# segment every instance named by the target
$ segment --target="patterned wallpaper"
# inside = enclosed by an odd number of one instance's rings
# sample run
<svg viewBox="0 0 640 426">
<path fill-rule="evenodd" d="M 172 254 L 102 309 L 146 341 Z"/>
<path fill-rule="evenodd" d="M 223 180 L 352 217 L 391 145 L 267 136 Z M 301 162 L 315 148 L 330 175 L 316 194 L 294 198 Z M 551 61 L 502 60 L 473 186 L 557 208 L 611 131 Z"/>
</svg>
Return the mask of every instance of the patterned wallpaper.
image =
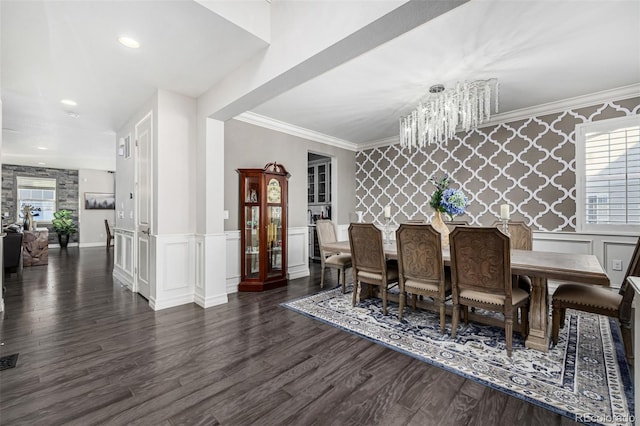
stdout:
<svg viewBox="0 0 640 426">
<path fill-rule="evenodd" d="M 392 205 L 392 224 L 399 224 L 408 219 L 433 217 L 428 201 L 435 188 L 428 178 L 436 175 L 450 174 L 451 187 L 462 189 L 470 201 L 466 215 L 458 218 L 475 225 L 491 226 L 499 213 L 500 204 L 507 202 L 515 209 L 511 219 L 524 221 L 537 231 L 576 231 L 575 125 L 581 123 L 636 114 L 640 114 L 640 97 L 636 97 L 534 117 L 459 133 L 443 147 L 430 146 L 410 152 L 397 144 L 360 151 L 356 157 L 356 210 L 365 211 L 364 220 L 381 224 L 384 205 Z"/>
</svg>

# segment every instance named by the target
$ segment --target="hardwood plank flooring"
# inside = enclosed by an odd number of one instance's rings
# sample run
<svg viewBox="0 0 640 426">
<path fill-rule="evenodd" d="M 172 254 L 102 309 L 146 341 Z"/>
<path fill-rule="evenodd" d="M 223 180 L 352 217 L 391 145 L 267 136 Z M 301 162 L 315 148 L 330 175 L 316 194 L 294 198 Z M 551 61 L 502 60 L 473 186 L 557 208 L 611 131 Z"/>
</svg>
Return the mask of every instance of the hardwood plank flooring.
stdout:
<svg viewBox="0 0 640 426">
<path fill-rule="evenodd" d="M 205 310 L 193 304 L 153 312 L 145 299 L 112 280 L 113 252 L 98 248 L 72 249 L 49 251 L 49 266 L 31 267 L 6 277 L 5 310 L 0 321 L 0 356 L 19 352 L 18 367 L 0 372 L 0 425 L 106 424 L 177 425 L 374 425 L 576 424 L 568 419 L 361 338 L 280 307 L 279 303 L 319 291 L 320 266 L 312 264 L 310 277 L 290 281 L 289 286 L 262 293 L 231 294 L 227 304 Z M 325 287 L 336 286 L 336 273 L 327 273 Z"/>
</svg>

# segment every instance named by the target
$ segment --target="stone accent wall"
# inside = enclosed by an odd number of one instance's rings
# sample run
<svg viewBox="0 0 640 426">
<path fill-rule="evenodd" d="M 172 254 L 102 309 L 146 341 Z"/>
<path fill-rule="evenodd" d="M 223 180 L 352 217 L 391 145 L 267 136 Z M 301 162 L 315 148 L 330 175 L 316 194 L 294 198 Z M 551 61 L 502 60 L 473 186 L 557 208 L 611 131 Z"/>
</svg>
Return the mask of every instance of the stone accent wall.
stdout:
<svg viewBox="0 0 640 426">
<path fill-rule="evenodd" d="M 79 191 L 78 170 L 72 170 L 25 166 L 2 164 L 2 211 L 4 224 L 13 223 L 21 223 L 22 221 L 17 215 L 17 176 L 49 178 L 55 178 L 57 183 L 56 191 L 57 201 L 57 210 L 66 209 L 72 212 L 75 223 L 78 225 Z M 49 244 L 58 244 L 57 235 L 53 230 L 52 225 L 38 222 L 38 227 L 47 227 L 49 230 Z M 79 242 L 79 233 L 70 237 L 70 242 Z M 10 214 L 6 219 L 4 216 L 5 212 Z"/>
<path fill-rule="evenodd" d="M 576 124 L 636 114 L 640 114 L 640 97 L 583 107 L 458 133 L 442 147 L 434 145 L 411 151 L 397 144 L 360 151 L 356 157 L 356 210 L 365 212 L 364 220 L 381 224 L 384 206 L 392 205 L 392 224 L 398 224 L 413 218 L 431 218 L 433 214 L 428 202 L 435 189 L 429 179 L 434 176 L 450 175 L 451 188 L 461 188 L 471 201 L 466 215 L 460 218 L 473 225 L 490 226 L 499 214 L 499 205 L 508 201 L 516 210 L 511 219 L 524 221 L 537 231 L 576 231 L 576 193 L 575 128 Z"/>
</svg>

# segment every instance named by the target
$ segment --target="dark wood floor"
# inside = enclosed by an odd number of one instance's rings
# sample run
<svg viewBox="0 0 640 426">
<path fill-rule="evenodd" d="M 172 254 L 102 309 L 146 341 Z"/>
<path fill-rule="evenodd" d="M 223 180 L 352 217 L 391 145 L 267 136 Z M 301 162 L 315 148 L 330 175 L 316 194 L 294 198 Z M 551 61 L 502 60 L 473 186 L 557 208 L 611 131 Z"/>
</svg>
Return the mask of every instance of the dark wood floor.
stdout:
<svg viewBox="0 0 640 426">
<path fill-rule="evenodd" d="M 112 253 L 102 248 L 50 250 L 49 266 L 25 268 L 22 274 L 6 277 L 5 311 L 0 322 L 1 355 L 19 352 L 18 367 L 0 372 L 0 425 L 107 424 L 177 425 L 181 424 L 222 425 L 299 425 L 322 424 L 349 425 L 557 425 L 574 423 L 548 411 L 280 307 L 280 302 L 319 291 L 319 267 L 313 266 L 311 277 L 291 281 L 288 287 L 263 293 L 230 294 L 228 304 L 204 310 L 194 304 L 153 312 L 144 299 L 111 281 Z M 336 275 L 331 273 L 331 285 L 335 285 Z"/>
</svg>

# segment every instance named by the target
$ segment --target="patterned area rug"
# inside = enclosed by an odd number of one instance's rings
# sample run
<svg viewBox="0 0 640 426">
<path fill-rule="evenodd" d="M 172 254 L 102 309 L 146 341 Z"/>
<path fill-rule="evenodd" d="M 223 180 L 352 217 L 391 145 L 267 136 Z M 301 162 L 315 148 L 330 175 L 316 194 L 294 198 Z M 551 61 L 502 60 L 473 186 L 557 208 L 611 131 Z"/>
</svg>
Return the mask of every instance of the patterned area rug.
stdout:
<svg viewBox="0 0 640 426">
<path fill-rule="evenodd" d="M 402 323 L 397 322 L 398 304 L 389 302 L 387 316 L 382 316 L 381 299 L 369 299 L 351 307 L 351 293 L 344 294 L 337 288 L 282 304 L 287 308 L 366 338 L 434 365 L 553 411 L 577 421 L 589 424 L 630 424 L 633 414 L 633 388 L 630 371 L 625 359 L 618 325 L 607 317 L 567 310 L 567 322 L 560 335 L 558 345 L 547 353 L 525 348 L 523 338 L 516 332 L 513 337 L 513 355 L 510 359 L 506 354 L 503 329 L 472 323 L 466 325 L 462 321 L 455 340 L 450 338 L 451 322 L 448 316 L 445 335 L 439 334 L 439 316 L 434 312 L 406 310 Z"/>
</svg>

